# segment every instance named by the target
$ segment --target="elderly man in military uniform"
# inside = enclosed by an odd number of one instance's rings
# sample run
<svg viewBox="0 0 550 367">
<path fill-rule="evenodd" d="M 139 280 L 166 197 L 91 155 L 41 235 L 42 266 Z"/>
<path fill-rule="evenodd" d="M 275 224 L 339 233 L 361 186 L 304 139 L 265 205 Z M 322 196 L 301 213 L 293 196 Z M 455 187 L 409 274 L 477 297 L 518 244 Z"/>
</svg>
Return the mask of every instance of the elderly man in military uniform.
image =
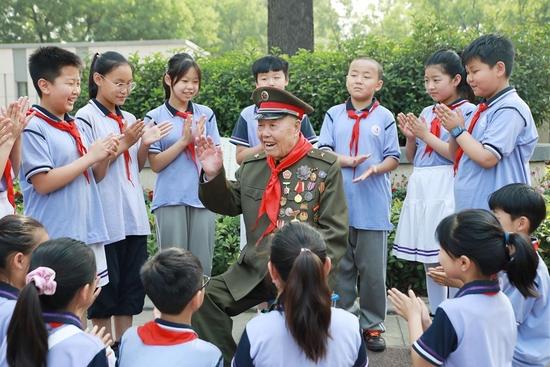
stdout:
<svg viewBox="0 0 550 367">
<path fill-rule="evenodd" d="M 300 122 L 304 114 L 310 114 L 314 109 L 287 91 L 269 87 L 264 87 L 254 90 L 253 99 L 257 106 L 258 134 L 265 152 L 245 158 L 236 174 L 236 181 L 226 181 L 221 151 L 210 138 L 201 137 L 196 140 L 196 152 L 202 168 L 199 196 L 206 208 L 219 214 L 235 216 L 243 213 L 246 230 L 247 243 L 236 262 L 223 274 L 213 278 L 207 287 L 203 306 L 193 317 L 193 324 L 201 337 L 215 344 L 222 350 L 226 365 L 230 362 L 237 346 L 232 337 L 232 317 L 264 301 L 273 300 L 277 295 L 267 271 L 270 234 L 291 221 L 307 222 L 322 233 L 327 244 L 328 254 L 335 265 L 346 251 L 348 231 L 348 216 L 340 168 L 334 155 L 315 149 L 300 133 Z"/>
</svg>

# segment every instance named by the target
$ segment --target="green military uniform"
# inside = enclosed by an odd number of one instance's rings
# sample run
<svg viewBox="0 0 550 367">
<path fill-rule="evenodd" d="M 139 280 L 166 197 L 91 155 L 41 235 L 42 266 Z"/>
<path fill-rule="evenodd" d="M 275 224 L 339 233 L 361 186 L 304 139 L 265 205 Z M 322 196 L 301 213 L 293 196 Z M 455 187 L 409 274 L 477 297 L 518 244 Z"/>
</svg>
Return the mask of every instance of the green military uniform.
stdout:
<svg viewBox="0 0 550 367">
<path fill-rule="evenodd" d="M 208 182 L 202 181 L 199 187 L 199 197 L 207 209 L 220 214 L 235 216 L 242 213 L 245 221 L 247 243 L 236 262 L 223 274 L 213 278 L 207 287 L 204 302 L 201 308 L 193 317 L 193 323 L 200 337 L 212 342 L 222 350 L 227 365 L 237 349 L 232 336 L 232 322 L 231 318 L 262 302 L 272 300 L 276 297 L 276 290 L 268 275 L 267 264 L 269 256 L 270 236 L 262 237 L 267 228 L 272 224 L 267 215 L 258 216 L 264 193 L 272 172 L 268 164 L 266 155 L 262 153 L 246 158 L 236 173 L 236 181 L 226 181 L 224 169 Z M 334 275 L 339 261 L 346 251 L 348 239 L 348 215 L 340 167 L 334 154 L 314 149 L 305 152 L 303 144 L 299 149 L 302 158 L 280 171 L 278 176 L 281 193 L 276 222 L 276 229 L 291 221 L 299 221 L 311 224 L 321 232 L 327 245 L 327 252 L 333 263 Z M 254 91 L 253 98 L 258 107 L 256 118 L 260 120 L 277 120 L 289 115 L 296 117 L 296 121 L 301 121 L 303 113 L 312 113 L 312 107 L 284 90 L 264 86 Z M 280 163 L 283 168 L 288 164 Z"/>
<path fill-rule="evenodd" d="M 276 291 L 270 280 L 266 278 L 269 253 L 269 237 L 262 239 L 258 245 L 255 245 L 269 224 L 267 216 L 263 215 L 256 224 L 258 211 L 264 190 L 271 173 L 266 161 L 266 156 L 262 153 L 247 158 L 236 173 L 236 181 L 226 181 L 224 171 L 210 181 L 201 184 L 199 188 L 199 197 L 207 209 L 220 214 L 233 216 L 243 214 L 246 228 L 247 242 L 238 259 L 224 274 L 214 277 L 207 288 L 204 304 L 193 318 L 193 323 L 201 337 L 212 342 L 222 349 L 227 362 L 233 355 L 236 347 L 231 335 L 232 323 L 230 316 L 234 316 L 264 301 L 276 298 Z M 340 167 L 336 161 L 336 156 L 313 148 L 307 155 L 279 175 L 282 188 L 282 194 L 278 219 L 278 227 L 293 220 L 298 220 L 310 224 L 321 232 L 327 244 L 328 254 L 334 265 L 332 273 L 335 273 L 337 263 L 346 251 L 348 231 L 348 216 Z"/>
</svg>

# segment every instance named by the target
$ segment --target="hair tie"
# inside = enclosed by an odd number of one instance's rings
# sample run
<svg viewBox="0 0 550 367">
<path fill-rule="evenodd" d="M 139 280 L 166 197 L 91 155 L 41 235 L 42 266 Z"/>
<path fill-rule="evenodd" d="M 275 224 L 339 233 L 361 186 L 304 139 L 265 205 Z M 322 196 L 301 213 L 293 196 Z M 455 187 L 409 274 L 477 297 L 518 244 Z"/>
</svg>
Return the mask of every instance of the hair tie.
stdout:
<svg viewBox="0 0 550 367">
<path fill-rule="evenodd" d="M 26 284 L 33 282 L 37 290 L 39 295 L 51 295 L 55 294 L 57 283 L 54 279 L 56 274 L 54 270 L 48 267 L 38 267 L 32 271 L 27 274 L 26 279 Z"/>
<path fill-rule="evenodd" d="M 509 239 L 510 233 L 505 231 L 504 234 L 504 239 L 505 245 L 508 245 L 509 241 Z"/>
</svg>

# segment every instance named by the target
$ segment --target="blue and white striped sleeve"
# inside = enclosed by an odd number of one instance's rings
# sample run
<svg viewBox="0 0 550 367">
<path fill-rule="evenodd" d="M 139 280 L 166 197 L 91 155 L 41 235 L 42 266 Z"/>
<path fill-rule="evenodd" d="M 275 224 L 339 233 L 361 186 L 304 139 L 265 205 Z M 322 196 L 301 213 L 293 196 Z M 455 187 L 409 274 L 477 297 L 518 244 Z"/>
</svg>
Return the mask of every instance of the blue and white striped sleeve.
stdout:
<svg viewBox="0 0 550 367">
<path fill-rule="evenodd" d="M 452 324 L 444 310 L 438 307 L 434 318 L 432 324 L 412 346 L 412 347 L 420 356 L 433 365 L 437 366 L 441 366 L 452 352 L 456 350 L 458 341 L 456 332 Z"/>
</svg>

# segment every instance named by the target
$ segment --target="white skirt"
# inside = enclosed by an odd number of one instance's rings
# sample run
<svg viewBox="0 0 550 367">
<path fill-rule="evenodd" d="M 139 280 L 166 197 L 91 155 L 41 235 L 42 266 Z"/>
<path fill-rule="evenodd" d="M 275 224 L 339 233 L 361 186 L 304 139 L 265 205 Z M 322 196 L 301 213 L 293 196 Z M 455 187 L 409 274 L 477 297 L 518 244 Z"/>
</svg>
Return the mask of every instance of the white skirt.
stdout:
<svg viewBox="0 0 550 367">
<path fill-rule="evenodd" d="M 406 198 L 403 203 L 392 252 L 393 255 L 401 259 L 426 263 L 438 263 L 439 245 L 435 238 L 435 230 L 441 220 L 454 212 L 454 195 L 453 188 L 454 176 L 452 164 L 443 166 L 423 167 L 415 167 L 408 181 Z"/>
</svg>

